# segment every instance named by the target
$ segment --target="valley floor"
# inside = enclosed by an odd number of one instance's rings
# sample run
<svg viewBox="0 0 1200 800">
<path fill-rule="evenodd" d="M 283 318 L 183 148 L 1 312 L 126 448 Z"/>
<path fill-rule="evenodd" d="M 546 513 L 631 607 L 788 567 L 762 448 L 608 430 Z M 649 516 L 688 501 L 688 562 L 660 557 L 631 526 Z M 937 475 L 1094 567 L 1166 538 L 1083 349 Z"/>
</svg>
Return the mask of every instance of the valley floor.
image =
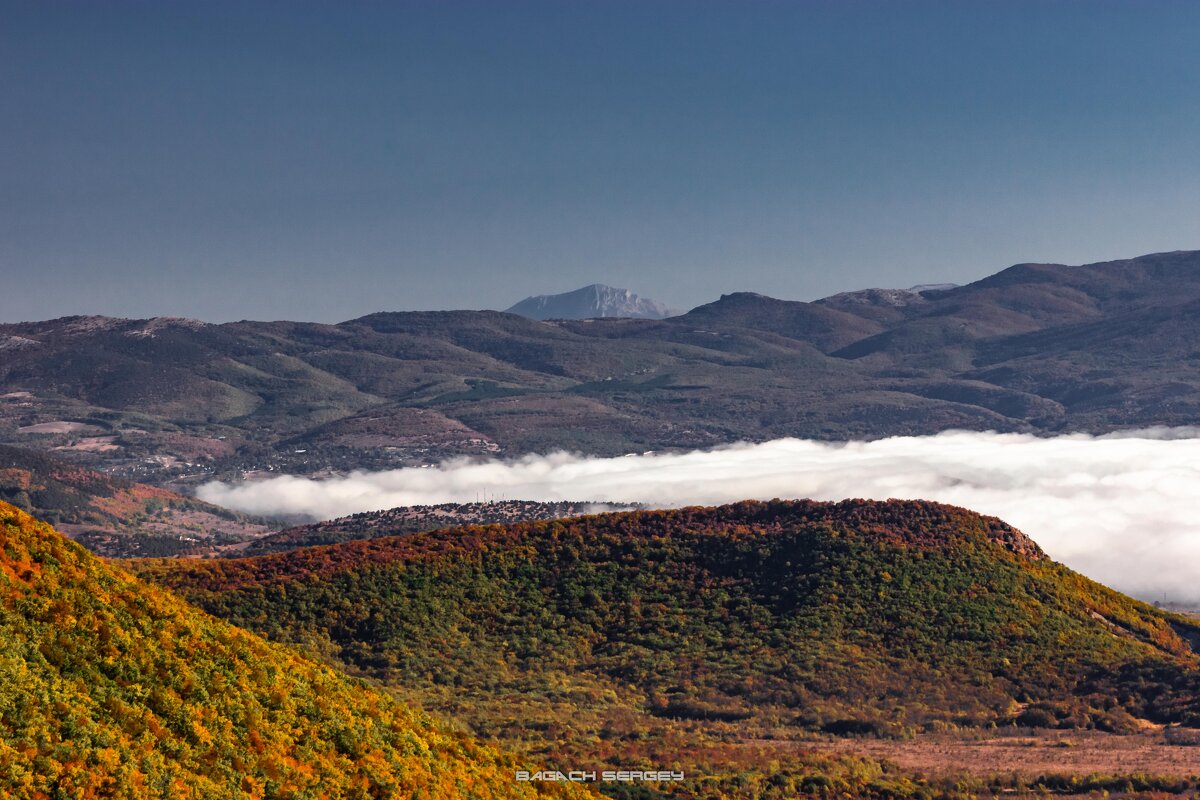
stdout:
<svg viewBox="0 0 1200 800">
<path fill-rule="evenodd" d="M 961 734 L 927 734 L 908 740 L 866 739 L 836 739 L 816 747 L 831 753 L 868 755 L 935 778 L 967 774 L 978 777 L 1012 776 L 1031 782 L 1041 776 L 1145 773 L 1165 777 L 1191 777 L 1200 773 L 1200 746 L 1167 743 L 1162 732 L 1152 731 L 1129 735 L 1110 734 L 1094 731 L 1054 731 Z M 812 742 L 779 743 L 782 748 L 802 747 L 806 750 L 814 749 Z"/>
</svg>

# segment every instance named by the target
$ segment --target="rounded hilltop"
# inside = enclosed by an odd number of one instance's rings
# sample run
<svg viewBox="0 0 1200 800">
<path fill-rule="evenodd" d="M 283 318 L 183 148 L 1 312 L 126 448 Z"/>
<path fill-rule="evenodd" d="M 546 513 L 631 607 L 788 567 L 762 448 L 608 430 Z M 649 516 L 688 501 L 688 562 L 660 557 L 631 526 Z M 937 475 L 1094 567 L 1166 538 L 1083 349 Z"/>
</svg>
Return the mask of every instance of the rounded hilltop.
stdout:
<svg viewBox="0 0 1200 800">
<path fill-rule="evenodd" d="M 582 687 L 574 710 L 603 730 L 611 708 L 586 699 L 619 695 L 622 710 L 644 720 L 663 718 L 746 720 L 745 730 L 762 730 L 783 718 L 804 730 L 837 731 L 848 725 L 893 732 L 945 725 L 976 727 L 1014 723 L 1028 704 L 1039 704 L 1043 718 L 1065 727 L 1135 728 L 1138 720 L 1200 725 L 1200 659 L 1190 643 L 1200 632 L 1195 624 L 1124 596 L 1052 561 L 1024 534 L 996 518 L 932 501 L 775 501 L 599 514 L 557 520 L 466 526 L 306 548 L 259 557 L 201 562 L 143 562 L 136 569 L 217 615 L 288 642 L 312 643 L 353 670 L 411 689 L 452 714 L 501 714 L 518 703 L 529 716 L 521 725 L 553 724 L 523 691 L 564 680 Z M 462 697 L 443 695 L 450 684 Z"/>
</svg>

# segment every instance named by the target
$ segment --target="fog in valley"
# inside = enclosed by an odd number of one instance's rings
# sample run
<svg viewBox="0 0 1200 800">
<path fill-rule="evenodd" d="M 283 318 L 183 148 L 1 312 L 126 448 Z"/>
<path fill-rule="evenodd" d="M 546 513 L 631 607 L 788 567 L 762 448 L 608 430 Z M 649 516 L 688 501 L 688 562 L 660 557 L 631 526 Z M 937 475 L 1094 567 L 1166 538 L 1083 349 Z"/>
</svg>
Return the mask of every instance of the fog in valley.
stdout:
<svg viewBox="0 0 1200 800">
<path fill-rule="evenodd" d="M 197 492 L 202 499 L 242 511 L 268 515 L 304 514 L 321 519 L 399 506 L 474 501 L 480 498 L 636 502 L 658 507 L 725 503 L 744 499 L 809 498 L 931 499 L 999 516 L 1028 534 L 1056 559 L 1093 578 L 1142 599 L 1200 604 L 1200 428 L 1162 428 L 1098 436 L 1076 434 L 1047 438 L 1025 435 L 952 431 L 933 436 L 836 443 L 788 439 L 677 454 L 647 454 L 603 459 L 560 453 L 489 462 L 449 461 L 436 467 L 363 472 L 321 480 L 284 476 L 243 484 L 208 483 Z"/>
</svg>

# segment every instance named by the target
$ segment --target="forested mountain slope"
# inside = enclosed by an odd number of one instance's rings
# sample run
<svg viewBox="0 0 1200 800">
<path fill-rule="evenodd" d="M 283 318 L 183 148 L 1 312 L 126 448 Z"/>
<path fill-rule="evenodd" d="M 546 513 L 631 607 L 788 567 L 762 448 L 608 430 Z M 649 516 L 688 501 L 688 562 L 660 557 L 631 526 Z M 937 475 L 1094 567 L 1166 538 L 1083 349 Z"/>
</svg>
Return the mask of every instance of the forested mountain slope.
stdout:
<svg viewBox="0 0 1200 800">
<path fill-rule="evenodd" d="M 836 504 L 776 501 L 719 507 L 609 514 L 558 521 L 470 527 L 312 548 L 258 558 L 204 562 L 140 562 L 137 569 L 213 613 L 282 641 L 299 643 L 471 724 L 480 733 L 564 761 L 614 761 L 640 753 L 702 762 L 705 743 L 799 737 L 817 733 L 907 736 L 915 732 L 1011 725 L 1128 731 L 1146 724 L 1200 724 L 1200 626 L 1111 591 L 1046 558 L 1031 540 L 997 519 L 933 503 L 848 501 Z"/>
<path fill-rule="evenodd" d="M 398 703 L 388 695 L 194 609 L 171 594 L 108 565 L 13 506 L 0 502 L 0 796 L 23 800 L 46 797 L 225 800 L 259 798 L 513 798 L 534 795 L 529 786 L 512 781 L 514 761 Z"/>
</svg>

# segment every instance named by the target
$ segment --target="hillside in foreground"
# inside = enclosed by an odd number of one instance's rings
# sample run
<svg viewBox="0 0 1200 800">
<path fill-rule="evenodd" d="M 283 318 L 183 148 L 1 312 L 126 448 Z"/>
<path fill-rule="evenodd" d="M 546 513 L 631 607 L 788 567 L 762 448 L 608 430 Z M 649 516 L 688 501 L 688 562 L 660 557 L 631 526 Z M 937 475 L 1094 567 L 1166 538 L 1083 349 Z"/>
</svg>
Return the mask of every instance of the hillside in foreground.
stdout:
<svg viewBox="0 0 1200 800">
<path fill-rule="evenodd" d="M 763 743 L 800 745 L 823 736 L 909 737 L 1007 727 L 1124 733 L 1200 728 L 1200 625 L 1114 592 L 1050 560 L 1025 536 L 997 519 L 934 503 L 848 501 L 836 504 L 774 501 L 721 507 L 608 514 L 558 521 L 471 527 L 318 547 L 265 557 L 211 562 L 142 562 L 136 568 L 215 614 L 281 641 L 299 643 L 352 671 L 381 681 L 430 709 L 459 718 L 483 735 L 558 763 L 616 763 L 633 758 L 677 758 L 698 770 L 731 748 L 745 756 Z"/>
<path fill-rule="evenodd" d="M 535 794 L 511 779 L 514 762 L 353 679 L 199 612 L 172 595 L 109 566 L 13 506 L 0 502 L 0 796 L 21 800 L 40 798 L 148 798 L 234 800 L 257 798 L 516 798 Z"/>
<path fill-rule="evenodd" d="M 100 560 L 11 505 L 0 503 L 0 796 L 21 800 L 113 798 L 121 800 L 298 800 L 302 798 L 358 800 L 469 800 L 598 796 L 644 800 L 782 800 L 796 797 L 937 800 L 967 800 L 972 794 L 953 781 L 935 783 L 872 757 L 799 748 L 763 763 L 760 755 L 709 749 L 706 770 L 690 770 L 683 782 L 574 784 L 517 782 L 514 771 L 550 768 L 544 759 L 508 757 L 371 686 L 216 619 Z M 636 747 L 620 756 L 622 769 L 678 769 L 683 761 L 674 753 L 651 759 Z M 1144 786 L 1186 788 L 1194 784 L 1156 780 Z"/>
</svg>

